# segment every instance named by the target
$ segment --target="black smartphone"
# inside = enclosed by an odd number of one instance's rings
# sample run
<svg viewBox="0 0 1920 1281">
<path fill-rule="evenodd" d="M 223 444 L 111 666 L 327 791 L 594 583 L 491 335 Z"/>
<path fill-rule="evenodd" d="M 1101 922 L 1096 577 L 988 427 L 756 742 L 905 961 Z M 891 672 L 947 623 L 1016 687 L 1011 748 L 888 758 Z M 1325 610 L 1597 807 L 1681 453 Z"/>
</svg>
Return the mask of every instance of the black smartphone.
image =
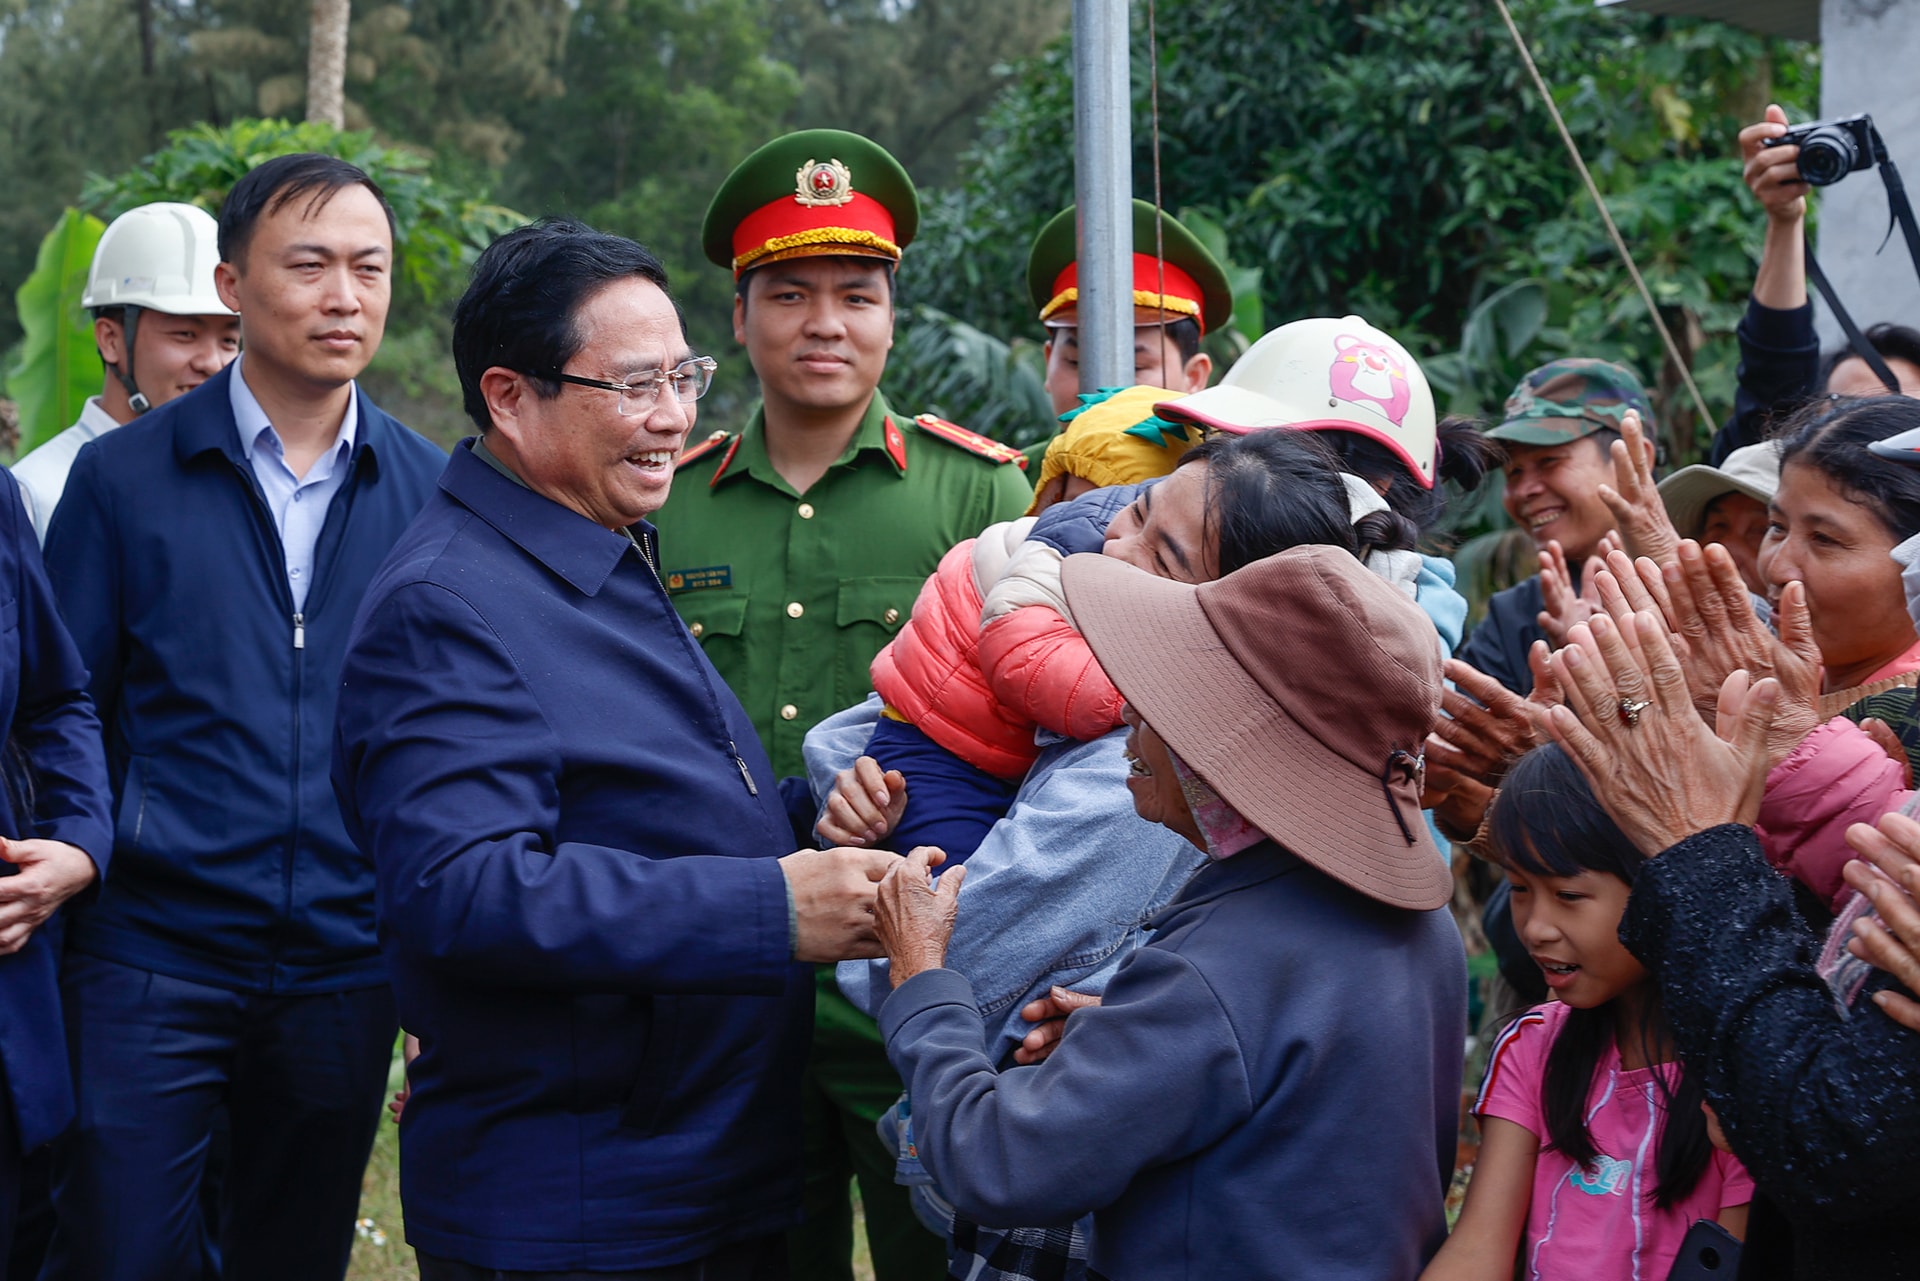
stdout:
<svg viewBox="0 0 1920 1281">
<path fill-rule="evenodd" d="M 1742 1248 L 1741 1242 L 1723 1227 L 1712 1220 L 1700 1219 L 1692 1225 L 1683 1240 L 1680 1251 L 1668 1276 L 1668 1281 L 1730 1281 L 1737 1273 Z"/>
</svg>

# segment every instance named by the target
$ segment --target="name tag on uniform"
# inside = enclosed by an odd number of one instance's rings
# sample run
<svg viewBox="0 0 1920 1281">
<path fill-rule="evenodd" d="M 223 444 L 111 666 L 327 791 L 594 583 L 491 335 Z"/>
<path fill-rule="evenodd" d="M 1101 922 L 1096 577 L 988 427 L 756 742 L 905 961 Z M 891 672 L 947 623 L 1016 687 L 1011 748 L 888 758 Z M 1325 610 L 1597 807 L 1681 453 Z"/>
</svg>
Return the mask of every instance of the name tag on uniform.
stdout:
<svg viewBox="0 0 1920 1281">
<path fill-rule="evenodd" d="M 711 588 L 731 587 L 731 565 L 722 565 L 669 571 L 666 577 L 666 587 L 671 592 L 690 591 Z"/>
</svg>

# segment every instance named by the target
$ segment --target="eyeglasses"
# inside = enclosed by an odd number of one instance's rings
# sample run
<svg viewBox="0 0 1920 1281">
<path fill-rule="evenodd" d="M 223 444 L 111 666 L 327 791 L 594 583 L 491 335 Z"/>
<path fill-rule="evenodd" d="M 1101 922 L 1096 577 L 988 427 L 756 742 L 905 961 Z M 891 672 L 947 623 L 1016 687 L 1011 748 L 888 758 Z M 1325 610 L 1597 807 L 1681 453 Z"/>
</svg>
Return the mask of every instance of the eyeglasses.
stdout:
<svg viewBox="0 0 1920 1281">
<path fill-rule="evenodd" d="M 718 363 L 712 356 L 697 356 L 681 363 L 670 370 L 655 370 L 631 373 L 619 382 L 607 382 L 559 372 L 548 375 L 561 382 L 620 393 L 617 411 L 621 416 L 633 416 L 650 411 L 658 403 L 662 387 L 671 384 L 675 399 L 682 403 L 692 403 L 701 398 L 710 387 Z"/>
</svg>

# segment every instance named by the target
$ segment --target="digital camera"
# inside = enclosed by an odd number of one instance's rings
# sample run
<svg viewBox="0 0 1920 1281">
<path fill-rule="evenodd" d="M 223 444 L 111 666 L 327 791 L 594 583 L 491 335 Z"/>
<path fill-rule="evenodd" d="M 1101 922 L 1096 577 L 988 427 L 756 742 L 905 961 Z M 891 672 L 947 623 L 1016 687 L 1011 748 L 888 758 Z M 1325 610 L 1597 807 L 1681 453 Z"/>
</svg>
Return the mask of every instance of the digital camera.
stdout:
<svg viewBox="0 0 1920 1281">
<path fill-rule="evenodd" d="M 1849 117 L 1807 123 L 1790 129 L 1786 134 L 1767 140 L 1765 146 L 1797 145 L 1800 149 L 1797 161 L 1798 175 L 1811 186 L 1824 186 L 1836 183 L 1851 173 L 1872 168 L 1876 161 L 1874 144 L 1875 133 L 1870 115 L 1863 113 Z"/>
</svg>

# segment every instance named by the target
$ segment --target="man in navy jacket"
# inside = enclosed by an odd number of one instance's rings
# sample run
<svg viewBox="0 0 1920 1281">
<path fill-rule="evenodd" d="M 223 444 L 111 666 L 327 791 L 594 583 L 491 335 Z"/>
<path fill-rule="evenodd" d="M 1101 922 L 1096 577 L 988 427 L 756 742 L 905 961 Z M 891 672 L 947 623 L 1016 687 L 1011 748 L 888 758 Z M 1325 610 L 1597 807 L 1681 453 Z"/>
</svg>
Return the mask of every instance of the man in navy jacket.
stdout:
<svg viewBox="0 0 1920 1281">
<path fill-rule="evenodd" d="M 375 862 L 382 943 L 406 1028 L 422 1042 L 401 1122 L 402 1198 L 423 1281 L 497 1281 L 525 1273 L 743 1281 L 786 1276 L 783 1231 L 800 1217 L 800 1083 L 812 1013 L 811 961 L 876 954 L 870 916 L 874 885 L 898 856 L 850 849 L 789 852 L 792 832 L 750 721 L 674 611 L 660 578 L 652 526 L 714 365 L 690 351 L 660 265 L 639 245 L 563 221 L 510 232 L 484 253 L 455 316 L 454 351 L 467 411 L 483 434 L 456 449 L 437 492 L 368 590 L 346 662 L 333 769 L 347 825 Z"/>
<path fill-rule="evenodd" d="M 54 911 L 103 876 L 111 853 L 110 797 L 97 717 L 86 687 L 87 674 L 60 618 L 16 481 L 0 469 L 0 673 L 0 740 L 9 743 L 0 801 L 0 941 L 0 1156 L 0 1269 L 11 1246 L 23 1155 L 45 1144 L 70 1125 L 75 1107 L 57 985 L 61 919 Z"/>
<path fill-rule="evenodd" d="M 221 1254 L 226 1278 L 340 1278 L 348 1262 L 361 1175 L 379 1116 L 397 1020 L 374 935 L 372 868 L 347 836 L 329 786 L 330 736 L 349 623 L 375 570 L 431 492 L 445 455 L 372 405 L 353 382 L 380 343 L 389 296 L 393 225 L 383 197 L 357 168 L 313 154 L 271 160 L 237 183 L 222 209 L 217 287 L 242 318 L 246 354 L 204 385 L 82 449 L 48 534 L 47 565 L 99 703 L 116 803 L 113 882 L 73 917 L 63 986 L 78 1096 L 78 1124 L 55 1158 L 56 1232 L 47 1275 L 113 1281 L 198 1274 L 205 1228 L 195 1205 L 213 1117 L 224 1104 L 232 1124 Z"/>
</svg>

